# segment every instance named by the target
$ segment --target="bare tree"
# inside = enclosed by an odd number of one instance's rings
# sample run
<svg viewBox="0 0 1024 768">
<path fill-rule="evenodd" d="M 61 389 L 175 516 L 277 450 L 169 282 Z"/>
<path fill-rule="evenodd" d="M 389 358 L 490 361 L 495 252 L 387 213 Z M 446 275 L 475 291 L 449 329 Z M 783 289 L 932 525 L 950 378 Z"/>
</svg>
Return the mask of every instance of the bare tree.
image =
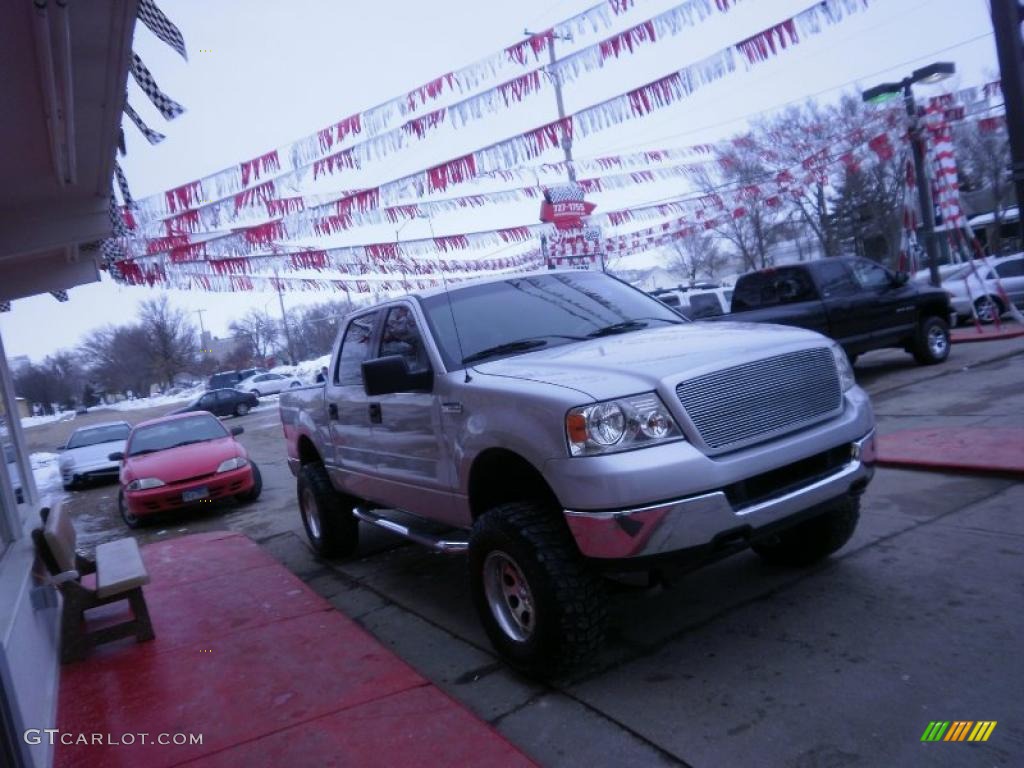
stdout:
<svg viewBox="0 0 1024 768">
<path fill-rule="evenodd" d="M 251 356 L 262 360 L 269 357 L 282 335 L 279 323 L 266 312 L 258 309 L 251 309 L 241 318 L 231 322 L 229 328 L 236 338 L 242 339 L 248 347 L 248 351 Z"/>
<path fill-rule="evenodd" d="M 92 332 L 82 342 L 80 347 L 82 359 L 88 364 L 90 378 L 107 393 L 125 393 L 130 390 L 136 393 L 148 392 L 153 379 L 148 335 L 141 326 L 108 326 Z"/>
<path fill-rule="evenodd" d="M 727 262 L 727 258 L 721 251 L 714 237 L 703 231 L 692 228 L 687 230 L 672 242 L 673 253 L 667 263 L 667 269 L 693 285 L 701 275 L 714 280 Z"/>
<path fill-rule="evenodd" d="M 1001 234 L 1006 208 L 1014 204 L 1014 193 L 1009 170 L 1010 163 L 1009 144 L 1005 129 L 1001 129 L 991 121 L 968 121 L 958 127 L 955 134 L 956 148 L 961 185 L 961 190 L 966 192 L 986 190 L 991 197 L 993 208 L 993 223 L 989 231 L 988 245 L 993 253 L 1000 253 L 1002 249 Z"/>
<path fill-rule="evenodd" d="M 172 306 L 166 294 L 157 298 L 144 301 L 140 308 L 141 327 L 146 334 L 151 360 L 151 369 L 157 381 L 171 385 L 175 375 L 192 367 L 195 361 L 198 347 L 196 330 L 185 311 Z"/>
</svg>

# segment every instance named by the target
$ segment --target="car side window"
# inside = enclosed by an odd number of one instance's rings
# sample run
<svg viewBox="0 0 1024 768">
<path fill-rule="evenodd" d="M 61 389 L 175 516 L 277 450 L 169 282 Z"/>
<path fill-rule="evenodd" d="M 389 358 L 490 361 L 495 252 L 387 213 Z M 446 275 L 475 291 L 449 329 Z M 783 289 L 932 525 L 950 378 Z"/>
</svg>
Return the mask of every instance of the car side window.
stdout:
<svg viewBox="0 0 1024 768">
<path fill-rule="evenodd" d="M 363 381 L 362 377 L 361 364 L 368 356 L 370 345 L 376 322 L 378 312 L 374 311 L 355 318 L 350 321 L 343 338 L 334 377 L 335 383 L 344 386 L 361 385 Z"/>
<path fill-rule="evenodd" d="M 430 369 L 429 360 L 424 343 L 413 314 L 409 307 L 403 305 L 390 308 L 383 327 L 380 349 L 380 357 L 397 355 L 403 357 L 406 361 L 410 372 L 422 372 Z"/>
<path fill-rule="evenodd" d="M 827 259 L 817 264 L 817 275 L 822 298 L 831 298 L 849 295 L 857 292 L 857 285 L 844 261 L 837 259 Z"/>
<path fill-rule="evenodd" d="M 995 270 L 999 277 L 1004 278 L 1024 276 L 1024 258 L 1005 262 L 996 266 Z"/>
<path fill-rule="evenodd" d="M 229 390 L 222 390 L 217 393 L 217 397 L 218 401 L 222 402 L 226 402 L 232 400 L 235 396 L 233 392 Z"/>
<path fill-rule="evenodd" d="M 891 277 L 887 270 L 879 265 L 863 259 L 856 259 L 851 263 L 852 270 L 855 278 L 862 288 L 867 289 L 879 289 L 888 287 L 893 284 Z"/>
</svg>

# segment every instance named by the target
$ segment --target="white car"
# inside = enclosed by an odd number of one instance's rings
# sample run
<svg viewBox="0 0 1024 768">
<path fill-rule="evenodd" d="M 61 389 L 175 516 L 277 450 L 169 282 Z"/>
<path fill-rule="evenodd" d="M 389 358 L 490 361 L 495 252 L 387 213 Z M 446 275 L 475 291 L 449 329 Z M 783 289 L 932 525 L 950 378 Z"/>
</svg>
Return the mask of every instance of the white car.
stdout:
<svg viewBox="0 0 1024 768">
<path fill-rule="evenodd" d="M 944 278 L 943 286 L 949 294 L 952 307 L 959 320 L 970 320 L 972 316 L 972 304 L 980 322 L 985 324 L 993 322 L 997 317 L 1009 309 L 1007 299 L 1018 307 L 1024 306 L 1024 252 L 1009 256 L 988 258 L 964 265 Z M 1002 292 L 998 289 L 1001 284 Z"/>
<path fill-rule="evenodd" d="M 233 388 L 242 391 L 252 393 L 258 397 L 269 394 L 276 394 L 286 389 L 295 388 L 303 386 L 302 382 L 297 378 L 275 373 L 258 373 L 236 383 Z"/>
<path fill-rule="evenodd" d="M 689 319 L 694 320 L 726 314 L 731 311 L 732 289 L 720 287 L 708 288 L 697 287 L 693 288 L 682 288 L 676 289 L 659 289 L 650 294 L 663 303 L 679 312 Z"/>
<path fill-rule="evenodd" d="M 121 463 L 108 459 L 109 454 L 116 452 L 123 452 L 131 426 L 127 421 L 104 422 L 75 430 L 65 445 L 58 448 L 61 453 L 59 467 L 64 490 L 71 490 L 91 480 L 98 479 L 117 479 Z"/>
</svg>

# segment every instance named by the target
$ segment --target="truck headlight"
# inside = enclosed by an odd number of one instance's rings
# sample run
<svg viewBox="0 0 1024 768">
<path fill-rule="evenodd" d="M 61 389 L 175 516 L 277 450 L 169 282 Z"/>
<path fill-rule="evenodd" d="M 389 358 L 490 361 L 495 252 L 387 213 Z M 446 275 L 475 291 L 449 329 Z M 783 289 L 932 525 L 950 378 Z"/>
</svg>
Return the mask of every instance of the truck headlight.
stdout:
<svg viewBox="0 0 1024 768">
<path fill-rule="evenodd" d="M 218 473 L 229 471 L 241 468 L 247 465 L 248 461 L 244 458 L 240 457 L 233 457 L 235 458 L 228 459 L 222 462 L 218 467 L 216 471 Z"/>
<path fill-rule="evenodd" d="M 141 478 L 131 482 L 126 486 L 126 490 L 132 491 L 143 490 L 164 486 L 165 482 L 157 478 Z"/>
<path fill-rule="evenodd" d="M 566 432 L 571 456 L 592 455 L 622 451 L 661 441 L 682 438 L 682 432 L 656 393 L 648 393 L 574 408 L 566 415 Z"/>
<path fill-rule="evenodd" d="M 856 383 L 854 372 L 846 353 L 839 343 L 832 343 L 831 349 L 835 362 L 838 374 L 842 392 L 846 392 L 852 388 Z"/>
</svg>

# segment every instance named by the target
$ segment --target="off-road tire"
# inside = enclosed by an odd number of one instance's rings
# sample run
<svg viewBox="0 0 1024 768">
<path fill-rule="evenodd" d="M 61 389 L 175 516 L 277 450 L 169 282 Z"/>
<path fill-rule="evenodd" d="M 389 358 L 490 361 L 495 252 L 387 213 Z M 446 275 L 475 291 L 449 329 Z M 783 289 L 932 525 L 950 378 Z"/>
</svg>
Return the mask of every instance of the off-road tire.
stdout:
<svg viewBox="0 0 1024 768">
<path fill-rule="evenodd" d="M 475 522 L 469 541 L 468 564 L 472 596 L 482 624 L 496 650 L 510 665 L 530 675 L 546 677 L 563 673 L 592 657 L 603 643 L 606 620 L 603 584 L 581 556 L 564 521 L 556 510 L 542 503 L 525 501 L 502 504 L 488 511 Z M 485 584 L 485 563 L 491 553 L 499 553 L 514 561 L 529 589 L 534 616 L 532 632 L 522 641 L 512 637 L 501 627 L 491 607 Z"/>
<path fill-rule="evenodd" d="M 236 495 L 235 498 L 239 503 L 245 504 L 253 502 L 257 500 L 261 493 L 263 483 L 261 473 L 258 467 L 254 462 L 249 462 L 252 469 L 254 483 L 250 490 Z"/>
<path fill-rule="evenodd" d="M 143 518 L 136 517 L 129 512 L 123 489 L 118 493 L 118 509 L 122 519 L 129 528 L 134 529 L 138 529 L 144 525 Z"/>
<path fill-rule="evenodd" d="M 329 558 L 349 556 L 357 550 L 359 534 L 358 521 L 351 512 L 357 500 L 335 490 L 322 463 L 313 462 L 302 465 L 298 476 L 297 489 L 299 508 L 306 534 L 312 548 L 320 556 Z M 307 509 L 307 504 L 315 504 L 316 524 L 312 521 Z"/>
<path fill-rule="evenodd" d="M 922 365 L 932 365 L 942 363 L 948 358 L 950 350 L 950 336 L 947 322 L 938 317 L 931 316 L 922 319 L 916 331 L 913 352 L 915 360 Z"/>
<path fill-rule="evenodd" d="M 775 565 L 803 567 L 811 565 L 834 553 L 847 543 L 855 531 L 859 518 L 859 497 L 846 497 L 826 512 L 800 523 L 768 540 L 752 544 L 752 548 L 765 562 Z"/>
</svg>

